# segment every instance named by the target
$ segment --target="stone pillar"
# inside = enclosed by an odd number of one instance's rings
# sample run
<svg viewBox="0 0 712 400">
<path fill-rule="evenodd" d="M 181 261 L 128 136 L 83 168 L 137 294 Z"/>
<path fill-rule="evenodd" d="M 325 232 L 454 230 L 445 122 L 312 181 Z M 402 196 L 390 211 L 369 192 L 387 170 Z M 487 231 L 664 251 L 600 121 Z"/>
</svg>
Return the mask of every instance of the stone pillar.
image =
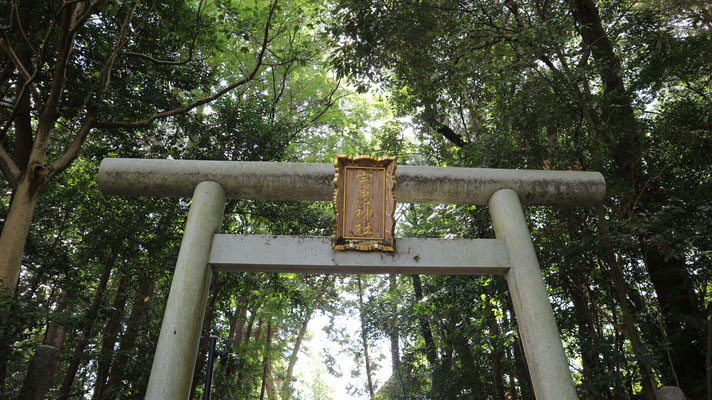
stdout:
<svg viewBox="0 0 712 400">
<path fill-rule="evenodd" d="M 208 263 L 210 254 L 213 236 L 218 230 L 221 224 L 225 203 L 225 193 L 222 187 L 214 182 L 206 181 L 197 185 L 194 192 L 168 299 L 145 398 L 149 400 L 172 400 L 189 399 L 191 385 L 208 295 L 211 273 Z"/>
<path fill-rule="evenodd" d="M 518 195 L 514 190 L 502 189 L 493 194 L 489 201 L 490 212 L 497 238 L 505 241 L 510 264 L 507 280 L 521 337 L 533 387 L 537 400 L 567 400 L 578 399 L 551 306 Z"/>
</svg>

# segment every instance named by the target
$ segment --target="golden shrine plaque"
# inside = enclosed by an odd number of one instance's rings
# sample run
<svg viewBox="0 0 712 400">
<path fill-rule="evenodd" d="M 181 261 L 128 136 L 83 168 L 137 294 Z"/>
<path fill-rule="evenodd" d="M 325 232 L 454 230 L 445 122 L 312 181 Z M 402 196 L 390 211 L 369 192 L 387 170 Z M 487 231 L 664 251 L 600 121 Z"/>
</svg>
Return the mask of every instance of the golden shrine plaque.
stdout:
<svg viewBox="0 0 712 400">
<path fill-rule="evenodd" d="M 351 157 L 337 154 L 334 159 L 335 173 L 334 183 L 336 188 L 334 193 L 335 229 L 332 239 L 332 249 L 345 250 L 350 249 L 368 251 L 373 250 L 394 251 L 394 224 L 395 198 L 394 193 L 395 183 L 396 157 L 387 157 L 375 158 L 368 156 Z"/>
</svg>

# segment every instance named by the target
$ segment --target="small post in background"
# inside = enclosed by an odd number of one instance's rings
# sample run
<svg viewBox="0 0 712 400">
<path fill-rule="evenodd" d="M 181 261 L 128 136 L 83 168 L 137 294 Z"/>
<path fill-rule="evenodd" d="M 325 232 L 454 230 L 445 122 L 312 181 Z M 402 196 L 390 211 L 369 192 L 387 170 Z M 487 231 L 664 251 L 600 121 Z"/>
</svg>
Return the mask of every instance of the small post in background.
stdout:
<svg viewBox="0 0 712 400">
<path fill-rule="evenodd" d="M 206 375 L 205 384 L 205 388 L 203 396 L 203 400 L 210 400 L 211 396 L 212 380 L 213 376 L 213 372 L 215 360 L 216 350 L 216 344 L 217 336 L 211 335 L 209 338 L 209 342 L 208 361 Z"/>
</svg>

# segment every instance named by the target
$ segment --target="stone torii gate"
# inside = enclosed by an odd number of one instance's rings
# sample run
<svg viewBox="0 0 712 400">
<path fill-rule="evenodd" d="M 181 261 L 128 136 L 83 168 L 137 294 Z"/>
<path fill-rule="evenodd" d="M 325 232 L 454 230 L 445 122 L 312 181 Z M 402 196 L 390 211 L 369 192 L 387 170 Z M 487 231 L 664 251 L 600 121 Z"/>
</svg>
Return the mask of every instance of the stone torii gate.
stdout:
<svg viewBox="0 0 712 400">
<path fill-rule="evenodd" d="M 207 300 L 211 270 L 258 272 L 308 272 L 321 273 L 506 275 L 532 383 L 537 400 L 578 399 L 521 205 L 587 206 L 603 202 L 605 182 L 600 172 L 549 171 L 401 166 L 397 168 L 395 196 L 399 202 L 418 203 L 488 205 L 497 239 L 432 239 L 398 238 L 395 253 L 333 251 L 329 237 L 249 236 L 218 234 L 226 199 L 298 200 L 329 201 L 333 195 L 334 164 L 132 159 L 104 159 L 99 170 L 99 186 L 105 195 L 172 197 L 193 197 L 168 299 L 145 399 L 156 400 L 188 399 Z"/>
</svg>

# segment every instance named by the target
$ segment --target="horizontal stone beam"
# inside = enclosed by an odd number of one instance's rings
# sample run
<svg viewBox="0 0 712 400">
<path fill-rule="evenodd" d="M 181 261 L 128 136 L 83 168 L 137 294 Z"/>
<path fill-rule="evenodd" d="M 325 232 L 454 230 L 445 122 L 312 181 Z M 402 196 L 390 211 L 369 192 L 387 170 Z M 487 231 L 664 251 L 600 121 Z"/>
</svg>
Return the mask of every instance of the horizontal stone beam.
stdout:
<svg viewBox="0 0 712 400">
<path fill-rule="evenodd" d="M 504 241 L 495 239 L 442 239 L 396 238 L 396 252 L 388 253 L 384 252 L 338 251 L 331 249 L 331 237 L 295 236 L 234 235 L 220 234 L 214 236 L 209 264 L 213 269 L 222 271 L 243 272 L 339 273 L 348 274 L 415 274 L 438 275 L 483 275 L 506 274 L 509 268 L 507 252 Z"/>
<path fill-rule="evenodd" d="M 190 197 L 198 183 L 205 181 L 216 181 L 224 188 L 228 198 L 243 199 L 332 201 L 334 168 L 332 164 L 322 163 L 254 162 L 107 158 L 102 161 L 99 171 L 99 186 L 105 195 L 117 195 L 167 197 Z M 462 204 L 486 205 L 492 194 L 501 189 L 511 189 L 517 192 L 523 204 L 534 205 L 593 205 L 602 202 L 605 192 L 605 180 L 599 172 L 524 170 L 414 166 L 398 166 L 396 172 L 396 201 L 406 203 Z"/>
</svg>

